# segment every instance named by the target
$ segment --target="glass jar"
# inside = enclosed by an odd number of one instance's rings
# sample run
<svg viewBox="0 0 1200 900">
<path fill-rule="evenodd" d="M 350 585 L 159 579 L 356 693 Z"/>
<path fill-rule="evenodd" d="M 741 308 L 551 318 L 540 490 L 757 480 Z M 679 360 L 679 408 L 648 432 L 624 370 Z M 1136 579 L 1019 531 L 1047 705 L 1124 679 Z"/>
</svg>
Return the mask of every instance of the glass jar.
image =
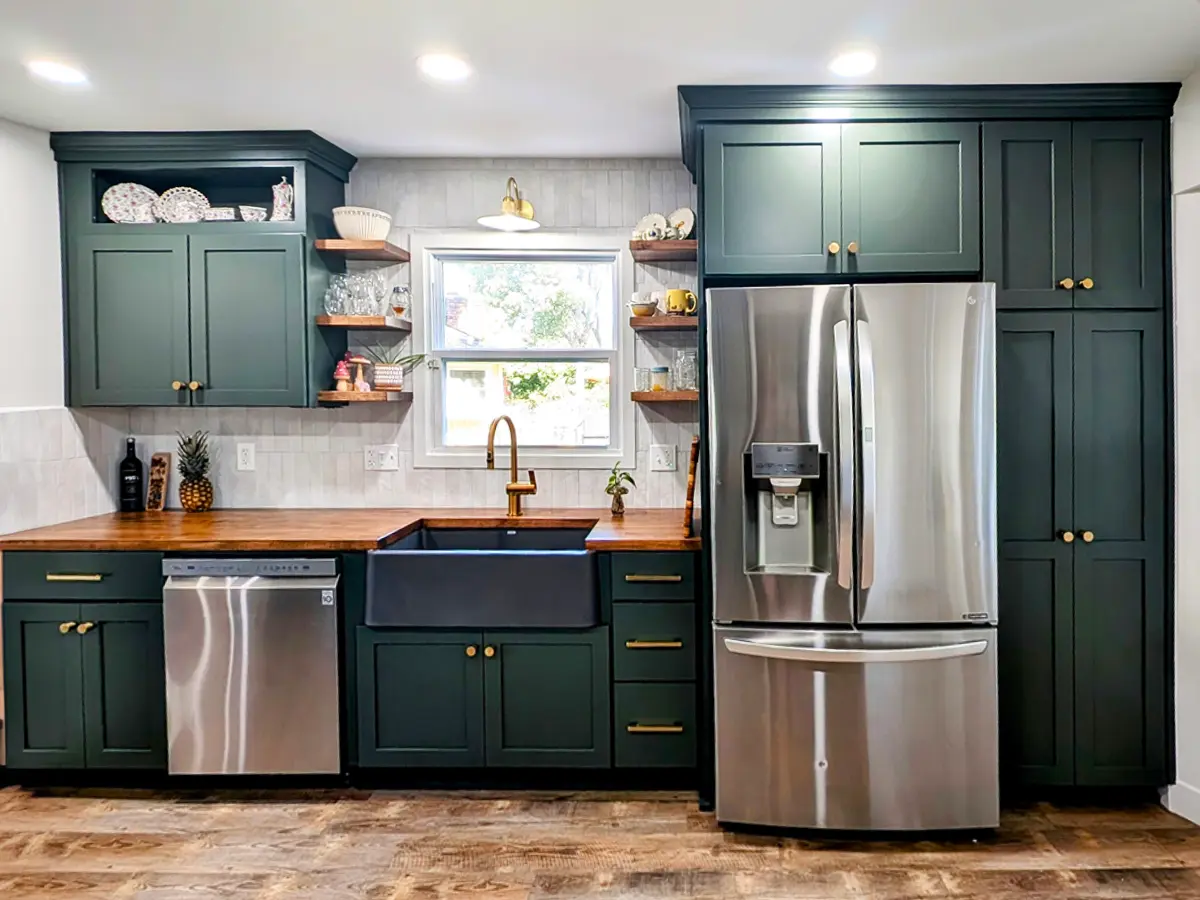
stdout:
<svg viewBox="0 0 1200 900">
<path fill-rule="evenodd" d="M 651 368 L 651 391 L 666 391 L 670 390 L 670 372 L 669 367 L 663 366 Z"/>
<path fill-rule="evenodd" d="M 698 376 L 697 351 L 693 349 L 676 349 L 674 357 L 675 362 L 673 371 L 674 377 L 674 386 L 676 390 L 698 390 Z"/>
<path fill-rule="evenodd" d="M 637 392 L 647 392 L 651 390 L 651 369 L 647 367 L 636 367 L 634 370 L 634 390 Z"/>
</svg>

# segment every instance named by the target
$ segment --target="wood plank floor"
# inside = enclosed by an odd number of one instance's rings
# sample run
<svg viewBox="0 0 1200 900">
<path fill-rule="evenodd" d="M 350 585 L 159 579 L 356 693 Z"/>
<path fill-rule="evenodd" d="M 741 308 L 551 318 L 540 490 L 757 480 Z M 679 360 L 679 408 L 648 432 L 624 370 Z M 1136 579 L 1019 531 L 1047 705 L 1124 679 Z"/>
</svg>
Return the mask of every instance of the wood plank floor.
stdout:
<svg viewBox="0 0 1200 900">
<path fill-rule="evenodd" d="M 741 898 L 818 900 L 822 898 L 1044 900 L 1068 898 L 1170 898 L 1200 900 L 1200 830 L 1155 806 L 1119 811 L 1042 805 L 1009 811 L 996 834 L 948 841 L 881 842 L 837 841 L 734 834 L 720 830 L 689 794 L 353 792 L 165 795 L 146 792 L 34 792 L 13 788 L 0 790 L 0 898 L 293 898 L 539 900 L 640 900 Z"/>
</svg>

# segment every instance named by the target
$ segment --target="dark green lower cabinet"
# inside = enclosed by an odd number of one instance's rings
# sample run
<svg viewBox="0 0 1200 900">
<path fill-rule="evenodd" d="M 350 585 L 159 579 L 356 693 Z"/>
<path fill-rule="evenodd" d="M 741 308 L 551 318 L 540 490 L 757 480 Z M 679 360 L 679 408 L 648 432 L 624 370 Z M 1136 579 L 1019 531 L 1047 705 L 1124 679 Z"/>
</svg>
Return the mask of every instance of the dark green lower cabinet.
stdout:
<svg viewBox="0 0 1200 900">
<path fill-rule="evenodd" d="M 609 763 L 610 682 L 607 626 L 581 632 L 488 632 L 484 644 L 496 654 L 484 662 L 487 721 L 487 764 L 493 766 L 546 767 L 607 767 Z"/>
<path fill-rule="evenodd" d="M 696 765 L 697 745 L 696 722 L 696 692 L 694 683 L 627 683 L 615 685 L 613 726 L 614 730 L 615 764 L 619 767 L 659 767 L 688 768 Z"/>
<path fill-rule="evenodd" d="M 166 768 L 167 744 L 161 605 L 152 603 L 8 603 L 3 605 L 5 679 L 7 707 L 7 765 L 13 768 Z"/>
</svg>

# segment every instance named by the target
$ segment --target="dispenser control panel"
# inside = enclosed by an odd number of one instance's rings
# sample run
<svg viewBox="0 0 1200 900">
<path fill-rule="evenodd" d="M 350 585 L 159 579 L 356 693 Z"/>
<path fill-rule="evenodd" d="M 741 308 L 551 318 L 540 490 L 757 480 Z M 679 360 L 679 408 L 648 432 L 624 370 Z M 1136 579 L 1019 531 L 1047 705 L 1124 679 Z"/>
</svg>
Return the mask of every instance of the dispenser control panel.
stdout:
<svg viewBox="0 0 1200 900">
<path fill-rule="evenodd" d="M 816 443 L 751 443 L 751 462 L 752 478 L 818 478 L 820 474 L 820 454 Z"/>
</svg>

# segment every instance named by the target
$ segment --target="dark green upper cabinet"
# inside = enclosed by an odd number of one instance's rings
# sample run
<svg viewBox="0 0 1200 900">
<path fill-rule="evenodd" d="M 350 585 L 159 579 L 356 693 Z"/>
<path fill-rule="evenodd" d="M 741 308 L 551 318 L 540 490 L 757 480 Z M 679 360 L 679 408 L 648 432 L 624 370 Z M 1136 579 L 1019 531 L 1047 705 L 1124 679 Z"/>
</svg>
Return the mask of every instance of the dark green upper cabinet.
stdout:
<svg viewBox="0 0 1200 900">
<path fill-rule="evenodd" d="M 196 405 L 241 406 L 296 406 L 305 404 L 305 329 L 303 236 L 297 235 L 203 236 L 189 238 L 191 338 L 191 379 L 202 385 L 193 398 Z"/>
<path fill-rule="evenodd" d="M 983 125 L 984 279 L 996 283 L 997 308 L 1070 308 L 1073 294 L 1059 283 L 1074 276 L 1073 256 L 1071 123 L 1061 122 L 996 122 Z"/>
<path fill-rule="evenodd" d="M 978 272 L 980 267 L 979 125 L 975 123 L 890 123 L 842 126 L 842 228 L 846 257 L 846 271 L 852 274 Z"/>
<path fill-rule="evenodd" d="M 173 383 L 190 381 L 188 302 L 188 239 L 185 235 L 116 234 L 112 235 L 82 235 L 73 242 L 74 254 L 68 268 L 68 298 L 69 368 L 72 402 L 77 405 L 187 405 L 189 392 L 174 390 Z"/>
<path fill-rule="evenodd" d="M 1076 308 L 1161 308 L 1164 304 L 1164 243 L 1166 187 L 1162 121 L 1123 121 L 1119 122 L 1078 122 L 1073 125 L 1075 264 L 1075 280 L 1082 285 L 1074 290 Z M 1083 279 L 1090 279 L 1093 285 L 1089 290 Z"/>
<path fill-rule="evenodd" d="M 702 218 L 706 271 L 712 274 L 837 273 L 839 255 L 829 252 L 829 243 L 841 241 L 839 130 L 837 125 L 711 126 L 705 130 L 705 171 Z"/>
</svg>

